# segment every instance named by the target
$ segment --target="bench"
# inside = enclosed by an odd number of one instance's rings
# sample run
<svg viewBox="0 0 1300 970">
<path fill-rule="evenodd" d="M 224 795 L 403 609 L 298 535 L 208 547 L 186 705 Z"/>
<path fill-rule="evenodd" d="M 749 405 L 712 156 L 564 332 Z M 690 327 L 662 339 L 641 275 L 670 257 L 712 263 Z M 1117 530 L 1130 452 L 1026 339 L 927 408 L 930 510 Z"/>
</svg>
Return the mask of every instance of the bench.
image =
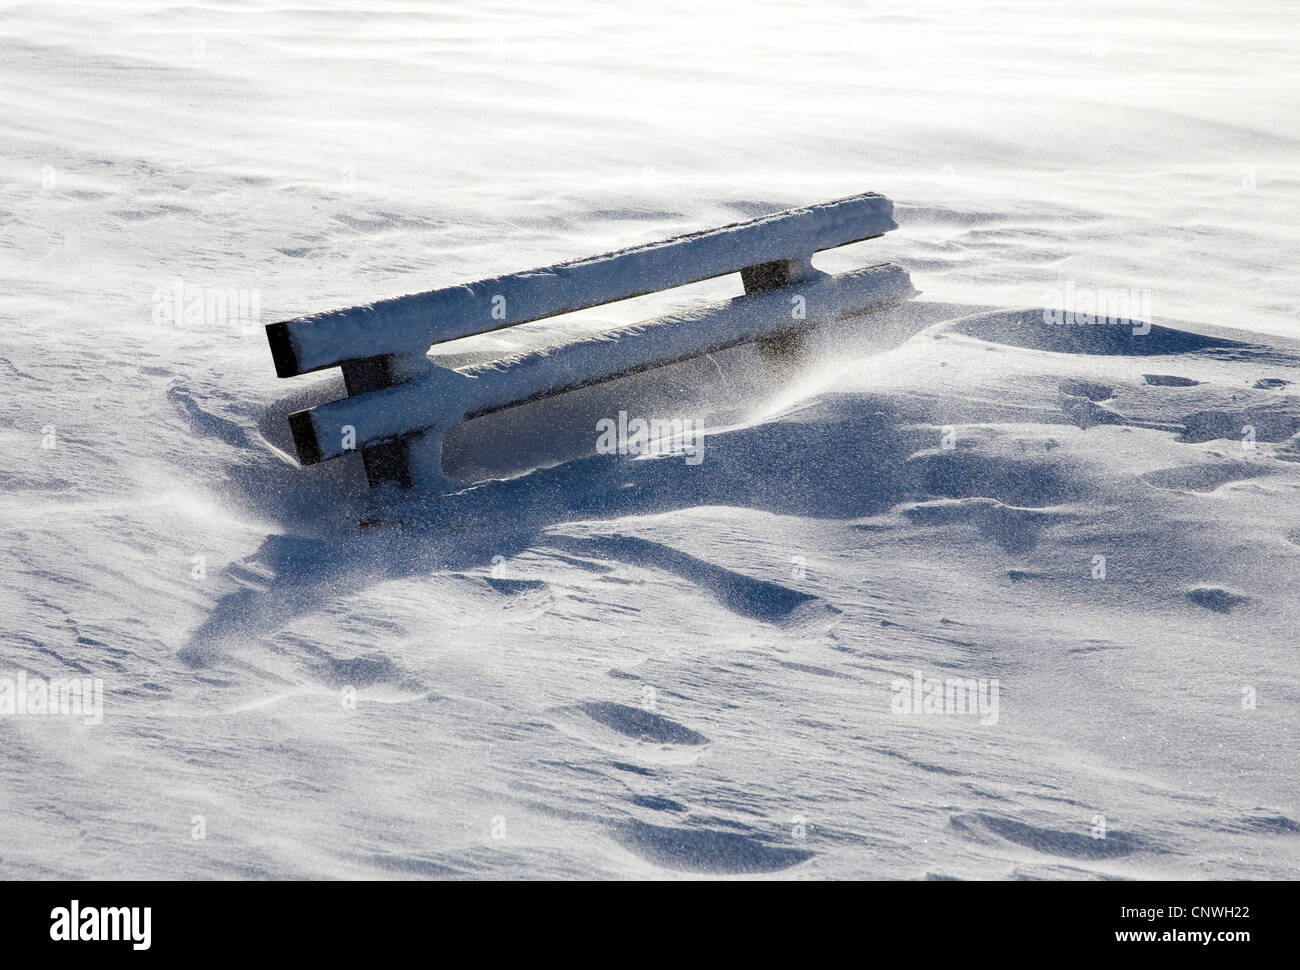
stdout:
<svg viewBox="0 0 1300 970">
<path fill-rule="evenodd" d="M 347 397 L 293 413 L 288 420 L 300 462 L 306 466 L 361 451 L 369 483 L 433 489 L 462 487 L 442 474 L 442 438 L 455 424 L 500 410 L 751 342 L 779 342 L 800 330 L 896 305 L 916 294 L 905 270 L 885 263 L 831 276 L 812 267 L 813 253 L 877 237 L 895 228 L 892 202 L 877 193 L 868 193 L 831 202 L 792 209 L 743 222 L 556 265 L 268 324 L 266 330 L 278 377 L 289 378 L 337 366 L 342 370 Z M 427 354 L 434 345 L 730 274 L 740 273 L 745 295 L 544 348 L 455 369 L 434 364 Z"/>
</svg>

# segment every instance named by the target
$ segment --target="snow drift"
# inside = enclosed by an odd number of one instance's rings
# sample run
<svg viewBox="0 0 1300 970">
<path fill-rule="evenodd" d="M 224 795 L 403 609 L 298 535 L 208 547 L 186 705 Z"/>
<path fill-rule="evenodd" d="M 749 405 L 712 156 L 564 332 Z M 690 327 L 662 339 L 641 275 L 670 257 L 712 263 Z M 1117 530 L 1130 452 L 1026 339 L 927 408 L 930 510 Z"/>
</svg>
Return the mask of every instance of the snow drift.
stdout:
<svg viewBox="0 0 1300 970">
<path fill-rule="evenodd" d="M 933 2 L 884 13 L 854 5 L 656 4 L 643 15 L 593 3 L 477 10 L 199 4 L 7 5 L 0 35 L 0 316 L 4 317 L 0 677 L 102 679 L 103 721 L 23 713 L 0 715 L 0 868 L 11 877 L 550 877 L 1295 878 L 1300 861 L 1296 755 L 1300 421 L 1294 325 L 1300 282 L 1279 255 L 1293 248 L 1298 200 L 1296 70 L 1279 3 L 1250 18 L 1157 1 L 1046 13 L 1021 3 L 981 12 Z M 262 321 L 493 275 L 862 190 L 893 197 L 900 230 L 864 247 L 908 269 L 927 301 L 838 327 L 785 372 L 750 347 L 465 423 L 447 437 L 446 463 L 486 482 L 435 505 L 382 509 L 383 525 L 360 530 L 359 467 L 299 469 L 278 430 L 301 401 L 281 400 L 258 321 L 219 308 L 259 304 Z M 532 337 L 489 334 L 443 350 L 444 361 L 471 364 L 737 293 L 721 280 L 619 309 L 583 311 Z M 591 454 L 595 422 L 620 414 L 702 419 L 706 456 Z M 1047 323 L 1068 282 L 1075 291 L 1148 291 L 1154 316 L 1134 326 Z M 948 682 L 996 682 L 997 716 L 948 709 Z M 205 310 L 176 319 L 177 284 Z M 862 250 L 826 260 L 830 272 L 861 263 Z"/>
</svg>

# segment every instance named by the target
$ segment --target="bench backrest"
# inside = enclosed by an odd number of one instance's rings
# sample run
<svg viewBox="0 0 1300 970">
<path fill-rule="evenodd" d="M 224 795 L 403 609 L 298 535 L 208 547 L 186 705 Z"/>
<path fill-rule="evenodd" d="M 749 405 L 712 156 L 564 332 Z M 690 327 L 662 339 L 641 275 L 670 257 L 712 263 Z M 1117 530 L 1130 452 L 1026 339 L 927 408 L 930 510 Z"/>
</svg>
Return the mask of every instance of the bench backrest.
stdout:
<svg viewBox="0 0 1300 970">
<path fill-rule="evenodd" d="M 676 320 L 675 331 L 656 327 L 656 340 L 644 340 L 645 325 L 601 336 L 625 344 L 616 350 L 585 349 L 533 364 L 516 400 L 528 400 L 625 373 L 679 360 L 791 327 L 782 301 L 755 302 L 762 293 L 796 285 L 822 297 L 824 317 L 842 308 L 831 304 L 857 304 L 858 312 L 903 299 L 913 292 L 905 273 L 895 267 L 874 267 L 869 277 L 827 277 L 810 266 L 813 253 L 876 237 L 895 228 L 892 203 L 881 195 L 868 193 L 836 201 L 797 208 L 739 223 L 555 265 L 272 323 L 266 329 L 278 377 L 290 377 L 340 365 L 353 408 L 322 406 L 290 417 L 300 459 L 306 464 L 343 454 L 349 434 L 364 456 L 371 484 L 392 480 L 412 485 L 412 474 L 411 436 L 444 423 L 431 409 L 442 405 L 450 423 L 490 409 L 485 403 L 511 400 L 510 382 L 497 380 L 486 397 L 484 381 L 471 389 L 456 371 L 431 366 L 426 354 L 433 345 L 733 273 L 740 272 L 748 295 Z M 419 405 L 419 396 L 432 394 L 442 400 Z M 337 429 L 340 444 L 329 440 Z"/>
</svg>

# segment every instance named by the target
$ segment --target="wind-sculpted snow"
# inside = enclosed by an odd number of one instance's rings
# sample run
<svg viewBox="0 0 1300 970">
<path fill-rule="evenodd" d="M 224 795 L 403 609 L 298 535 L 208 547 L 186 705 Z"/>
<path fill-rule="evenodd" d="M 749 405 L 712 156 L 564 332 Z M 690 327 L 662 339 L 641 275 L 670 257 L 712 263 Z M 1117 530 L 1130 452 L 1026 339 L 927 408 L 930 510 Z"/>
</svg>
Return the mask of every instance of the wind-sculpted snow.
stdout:
<svg viewBox="0 0 1300 970">
<path fill-rule="evenodd" d="M 1264 690 L 1295 642 L 1296 468 L 1285 441 L 1189 441 L 1179 415 L 1287 413 L 1286 392 L 1252 390 L 1253 364 L 1173 354 L 1198 384 L 1149 383 L 1138 358 L 994 347 L 968 316 L 952 327 L 924 306 L 910 313 L 912 337 L 872 358 L 862 335 L 775 381 L 755 350 L 726 358 L 724 375 L 753 389 L 745 409 L 705 401 L 706 461 L 694 467 L 673 456 L 590 455 L 437 499 L 388 500 L 369 529 L 344 477 L 316 479 L 284 462 L 236 397 L 175 383 L 159 397 L 160 420 L 206 444 L 185 460 L 214 481 L 208 496 L 174 487 L 145 505 L 67 499 L 59 522 L 19 516 L 4 568 L 35 581 L 8 593 L 26 619 L 10 632 L 11 662 L 102 675 L 110 682 L 104 731 L 85 739 L 113 760 L 115 784 L 83 788 L 84 769 L 55 756 L 53 726 L 7 721 L 17 758 L 42 760 L 75 798 L 65 812 L 95 820 L 116 857 L 131 856 L 133 825 L 164 839 L 172 818 L 202 816 L 219 837 L 134 860 L 142 871 L 230 876 L 334 874 L 426 879 L 518 874 L 877 874 L 909 877 L 1122 878 L 1205 872 L 1288 875 L 1296 858 L 1290 816 L 1288 749 L 1265 743 L 1290 717 L 1286 702 L 1242 708 L 1242 688 Z M 898 704 L 933 678 L 999 684 L 996 705 L 968 714 Z M 27 873 L 62 871 L 54 818 L 30 823 L 49 856 L 22 849 L 14 864 Z M 1118 421 L 1079 427 L 1061 401 L 1104 403 Z M 198 581 L 174 535 L 205 536 L 206 576 Z M 634 383 L 621 391 L 629 408 L 656 386 Z M 217 778 L 240 793 L 234 805 L 210 788 Z M 151 565 L 165 548 L 172 572 Z M 10 800 L 29 789 L 15 774 Z"/>
<path fill-rule="evenodd" d="M 733 832 L 662 827 L 634 821 L 617 827 L 613 836 L 625 847 L 655 865 L 668 870 L 679 870 L 717 874 L 744 873 L 761 873 L 787 869 L 809 859 L 814 853 L 804 849 L 769 846 L 753 838 Z"/>
<path fill-rule="evenodd" d="M 918 1 L 901 17 L 855 4 L 664 4 L 634 24 L 608 5 L 402 8 L 167 5 L 132 0 L 120 5 L 8 6 L 0 39 L 0 287 L 6 344 L 0 357 L 0 604 L 0 871 L 19 878 L 812 878 L 989 879 L 1296 878 L 1300 873 L 1295 667 L 1300 618 L 1300 352 L 1293 340 L 1300 281 L 1289 264 L 1299 192 L 1295 59 L 1275 28 L 1280 2 L 1250 18 L 1155 0 L 1066 11 L 1022 4 L 973 11 Z M 746 346 L 475 419 L 448 432 L 446 470 L 472 485 L 437 499 L 368 493 L 357 456 L 305 469 L 292 460 L 286 415 L 344 395 L 337 372 L 277 383 L 260 323 L 491 278 L 867 190 L 893 198 L 897 232 L 816 259 L 830 273 L 888 261 L 907 268 L 924 299 L 765 350 Z M 440 363 L 470 367 L 739 294 L 735 277 L 439 346 Z M 597 422 L 621 416 L 699 421 L 702 441 L 662 440 L 652 454 L 597 453 Z M 103 718 L 5 712 L 6 697 L 68 677 L 102 681 Z M 1096 316 L 1112 295 L 1152 312 Z"/>
<path fill-rule="evenodd" d="M 968 816 L 955 816 L 950 823 L 954 831 L 974 840 L 996 843 L 1001 839 L 1013 846 L 1021 846 L 1041 855 L 1080 859 L 1102 859 L 1128 856 L 1136 852 L 1163 851 L 1127 832 L 1112 831 L 1102 840 L 1084 833 L 1058 830 L 1033 825 L 992 814 L 976 813 Z"/>
</svg>

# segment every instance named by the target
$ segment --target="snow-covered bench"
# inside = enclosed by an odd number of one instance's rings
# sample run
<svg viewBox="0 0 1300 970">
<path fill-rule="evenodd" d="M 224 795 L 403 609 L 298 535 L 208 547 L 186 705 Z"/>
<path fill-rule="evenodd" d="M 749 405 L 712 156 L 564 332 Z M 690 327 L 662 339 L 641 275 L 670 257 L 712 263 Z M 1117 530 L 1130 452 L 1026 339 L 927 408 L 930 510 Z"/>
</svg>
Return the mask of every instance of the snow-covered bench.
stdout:
<svg viewBox="0 0 1300 970">
<path fill-rule="evenodd" d="M 810 257 L 816 252 L 872 238 L 896 228 L 891 202 L 879 194 L 868 193 L 836 201 L 787 210 L 744 222 L 542 268 L 270 324 L 265 328 L 279 378 L 340 366 L 349 397 L 293 413 L 288 419 L 300 461 L 307 466 L 361 449 L 370 485 L 393 481 L 408 486 L 446 486 L 441 465 L 442 437 L 455 424 L 512 406 L 747 343 L 895 305 L 915 295 L 906 271 L 886 263 L 832 276 L 813 268 Z M 457 369 L 435 365 L 427 355 L 433 345 L 737 272 L 741 274 L 745 295 L 535 351 Z"/>
</svg>

